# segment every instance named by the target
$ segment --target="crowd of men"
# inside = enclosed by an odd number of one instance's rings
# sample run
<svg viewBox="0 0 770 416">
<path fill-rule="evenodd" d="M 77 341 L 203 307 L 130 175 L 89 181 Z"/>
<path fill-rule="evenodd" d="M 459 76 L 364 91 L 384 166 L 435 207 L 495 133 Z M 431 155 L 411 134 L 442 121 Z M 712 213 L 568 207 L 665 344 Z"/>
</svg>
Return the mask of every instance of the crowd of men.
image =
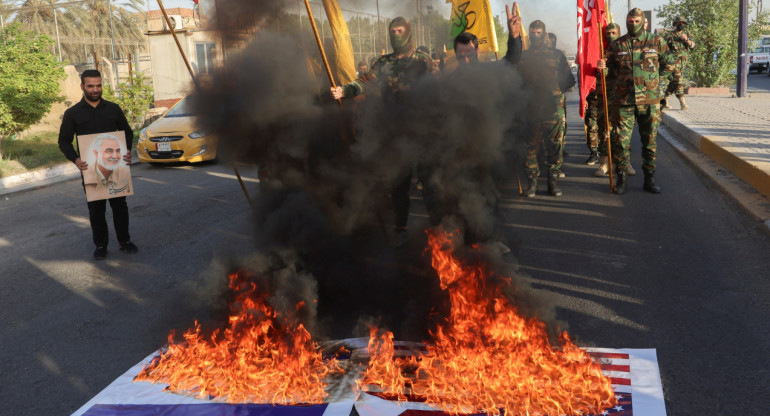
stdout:
<svg viewBox="0 0 770 416">
<path fill-rule="evenodd" d="M 636 174 L 630 163 L 630 140 L 634 125 L 638 124 L 642 143 L 642 169 L 645 177 L 643 189 L 651 193 L 660 193 L 661 189 L 654 181 L 657 154 L 656 139 L 662 108 L 670 108 L 666 99 L 673 94 L 679 99 L 682 110 L 686 110 L 681 70 L 686 61 L 687 52 L 696 46 L 686 33 L 686 22 L 677 16 L 674 29 L 666 32 L 661 36 L 648 32 L 646 19 L 642 10 L 635 8 L 627 14 L 626 25 L 627 33 L 621 37 L 621 27 L 613 22 L 606 27 L 604 40 L 605 58 L 597 62 L 597 85 L 586 101 L 586 140 L 591 154 L 585 163 L 589 165 L 599 164 L 596 176 L 607 176 L 611 165 L 615 170 L 617 180 L 612 191 L 619 195 L 626 191 L 627 176 Z M 522 166 L 528 182 L 521 195 L 531 198 L 536 196 L 541 166 L 547 169 L 547 193 L 556 197 L 563 195 L 557 181 L 565 175 L 562 171 L 566 128 L 566 105 L 565 94 L 576 82 L 564 53 L 556 48 L 556 36 L 547 32 L 545 23 L 537 19 L 527 27 L 531 46 L 523 51 L 520 31 L 521 18 L 510 11 L 515 9 L 515 2 L 512 9 L 506 8 L 509 35 L 507 55 L 501 60 L 520 74 L 524 87 L 535 97 L 528 102 L 526 139 L 519 142 Z M 400 93 L 419 78 L 437 71 L 435 63 L 423 48 L 415 48 L 410 24 L 401 16 L 390 23 L 389 30 L 393 52 L 379 57 L 368 66 L 364 63 L 358 66 L 359 76 L 352 83 L 330 89 L 334 99 L 344 99 L 366 94 L 373 89 L 383 96 L 384 101 L 398 102 Z M 409 205 L 408 193 L 413 171 L 407 167 L 391 189 L 397 229 L 401 232 L 405 230 Z M 454 40 L 454 52 L 458 65 L 479 65 L 478 38 L 465 31 Z M 604 114 L 604 96 L 600 91 L 599 80 L 603 71 L 606 85 L 607 118 Z M 426 203 L 430 212 L 432 203 L 426 195 Z M 668 89 L 660 90 L 668 80 Z M 439 65 L 443 73 L 444 62 Z"/>
</svg>

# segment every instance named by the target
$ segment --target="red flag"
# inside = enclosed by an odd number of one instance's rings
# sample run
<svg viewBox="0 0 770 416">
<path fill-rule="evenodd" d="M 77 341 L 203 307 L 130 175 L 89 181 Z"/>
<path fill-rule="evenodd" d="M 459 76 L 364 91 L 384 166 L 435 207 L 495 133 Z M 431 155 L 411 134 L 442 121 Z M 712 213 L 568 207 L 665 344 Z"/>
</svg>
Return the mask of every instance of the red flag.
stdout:
<svg viewBox="0 0 770 416">
<path fill-rule="evenodd" d="M 577 0 L 578 14 L 578 48 L 577 59 L 580 71 L 579 78 L 580 84 L 580 100 L 579 111 L 581 118 L 584 117 L 584 105 L 586 97 L 590 91 L 596 88 L 596 80 L 595 76 L 597 69 L 596 65 L 601 56 L 599 37 L 600 36 L 599 25 L 600 21 L 602 33 L 606 24 L 606 10 L 604 0 Z"/>
</svg>

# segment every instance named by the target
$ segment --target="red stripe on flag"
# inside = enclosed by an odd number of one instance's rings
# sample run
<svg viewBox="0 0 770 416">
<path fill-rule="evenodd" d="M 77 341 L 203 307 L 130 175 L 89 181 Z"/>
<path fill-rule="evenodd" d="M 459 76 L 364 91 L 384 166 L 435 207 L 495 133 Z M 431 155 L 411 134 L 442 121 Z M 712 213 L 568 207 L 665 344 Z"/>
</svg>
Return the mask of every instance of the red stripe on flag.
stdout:
<svg viewBox="0 0 770 416">
<path fill-rule="evenodd" d="M 630 379 L 622 378 L 611 377 L 610 380 L 611 380 L 611 384 L 618 385 L 625 385 L 629 386 L 631 385 L 631 381 Z"/>
<path fill-rule="evenodd" d="M 629 354 L 615 353 L 610 353 L 592 352 L 588 352 L 589 355 L 596 358 L 620 359 L 630 359 L 630 358 Z"/>
<path fill-rule="evenodd" d="M 602 364 L 600 369 L 607 371 L 613 371 L 630 373 L 631 371 L 630 366 L 628 365 L 608 365 Z"/>
</svg>

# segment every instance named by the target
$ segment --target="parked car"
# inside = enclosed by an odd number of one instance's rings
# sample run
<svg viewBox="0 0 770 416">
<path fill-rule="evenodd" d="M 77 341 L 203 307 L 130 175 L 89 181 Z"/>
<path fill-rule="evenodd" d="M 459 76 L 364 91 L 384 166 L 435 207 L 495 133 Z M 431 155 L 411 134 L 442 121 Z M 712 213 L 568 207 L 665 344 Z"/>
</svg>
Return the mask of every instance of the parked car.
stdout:
<svg viewBox="0 0 770 416">
<path fill-rule="evenodd" d="M 748 72 L 757 71 L 761 73 L 767 70 L 770 65 L 770 44 L 765 46 L 757 46 L 753 48 L 750 48 L 750 52 L 748 56 L 749 70 Z"/>
<path fill-rule="evenodd" d="M 141 162 L 154 164 L 174 162 L 189 162 L 193 163 L 217 159 L 217 137 L 199 128 L 196 122 L 196 116 L 191 112 L 190 97 L 188 96 L 178 102 L 161 117 L 145 128 L 141 130 L 136 148 L 138 157 Z"/>
</svg>

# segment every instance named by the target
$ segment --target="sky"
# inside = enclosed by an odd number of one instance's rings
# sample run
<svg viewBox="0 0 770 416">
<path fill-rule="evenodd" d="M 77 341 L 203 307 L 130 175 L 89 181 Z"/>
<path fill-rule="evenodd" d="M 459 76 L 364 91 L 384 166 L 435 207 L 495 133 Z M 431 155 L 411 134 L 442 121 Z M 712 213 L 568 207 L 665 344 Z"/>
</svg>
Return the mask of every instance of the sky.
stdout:
<svg viewBox="0 0 770 416">
<path fill-rule="evenodd" d="M 559 39 L 557 47 L 564 50 L 568 54 L 573 54 L 576 49 L 577 40 L 576 33 L 577 21 L 576 0 L 521 0 L 519 5 L 525 25 L 536 19 L 544 21 L 549 32 L 554 32 Z M 380 12 L 382 16 L 396 16 L 402 14 L 409 16 L 415 14 L 416 6 L 416 0 L 379 0 L 380 6 Z M 376 13 L 376 0 L 338 0 L 342 8 L 371 13 Z M 670 0 L 632 0 L 631 7 L 638 7 L 644 10 L 653 10 L 653 19 L 651 27 L 656 28 L 661 26 L 660 22 L 655 15 L 654 9 L 664 4 L 668 4 Z M 615 17 L 615 22 L 624 27 L 624 18 L 628 10 L 628 0 L 615 0 L 610 2 L 611 10 Z M 447 4 L 444 0 L 422 0 L 424 7 L 430 4 L 440 13 L 448 17 L 451 10 L 451 4 Z M 512 1 L 507 3 L 502 0 L 489 0 L 494 15 L 501 15 L 501 20 L 505 26 L 505 4 L 511 5 Z M 193 0 L 163 0 L 164 7 L 168 8 L 179 7 L 192 8 Z M 155 0 L 147 0 L 148 9 L 153 10 L 159 8 Z M 277 0 L 291 4 L 292 8 L 300 4 L 300 0 Z M 213 2 L 213 0 L 200 0 L 201 4 L 205 6 L 207 2 Z M 266 0 L 251 0 L 255 1 L 268 1 Z"/>
</svg>

